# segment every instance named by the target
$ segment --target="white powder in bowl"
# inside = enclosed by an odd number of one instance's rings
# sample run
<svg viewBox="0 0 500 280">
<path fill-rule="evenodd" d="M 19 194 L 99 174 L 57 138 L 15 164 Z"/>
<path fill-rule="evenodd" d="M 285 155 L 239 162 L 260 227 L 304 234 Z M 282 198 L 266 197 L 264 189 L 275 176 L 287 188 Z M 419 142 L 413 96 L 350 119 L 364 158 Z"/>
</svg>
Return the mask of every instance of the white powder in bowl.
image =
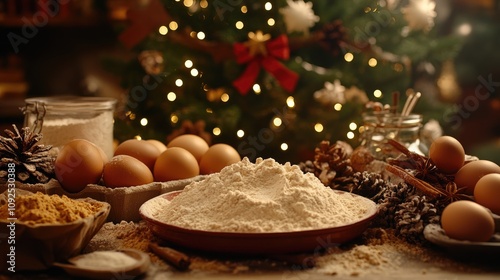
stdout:
<svg viewBox="0 0 500 280">
<path fill-rule="evenodd" d="M 155 218 L 168 224 L 191 229 L 224 232 L 285 232 L 320 229 L 350 224 L 366 217 L 373 208 L 373 203 L 365 198 L 345 193 L 336 192 L 322 184 L 312 173 L 304 174 L 297 165 L 286 164 L 282 165 L 271 159 L 257 159 L 255 165 L 245 158 L 241 161 L 226 167 L 220 172 L 210 175 L 204 180 L 191 183 L 177 196 L 169 202 L 161 203 L 152 214 Z"/>
<path fill-rule="evenodd" d="M 87 268 L 99 270 L 100 269 L 118 269 L 131 266 L 137 263 L 137 260 L 130 256 L 122 252 L 116 251 L 97 251 L 82 255 L 72 260 L 72 263 L 76 266 L 82 268 Z"/>
</svg>

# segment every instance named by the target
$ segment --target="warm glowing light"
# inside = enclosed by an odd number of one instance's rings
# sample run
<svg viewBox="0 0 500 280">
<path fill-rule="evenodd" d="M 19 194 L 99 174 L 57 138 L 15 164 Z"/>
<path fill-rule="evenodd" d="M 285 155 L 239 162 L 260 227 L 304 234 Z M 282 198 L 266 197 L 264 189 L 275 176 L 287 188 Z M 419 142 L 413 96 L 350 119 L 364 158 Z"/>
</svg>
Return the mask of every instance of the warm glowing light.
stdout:
<svg viewBox="0 0 500 280">
<path fill-rule="evenodd" d="M 173 101 L 177 100 L 176 99 L 176 94 L 173 92 L 169 92 L 167 95 L 167 100 L 172 102 Z"/>
<path fill-rule="evenodd" d="M 378 63 L 376 59 L 374 58 L 370 58 L 368 62 L 368 65 L 371 67 L 375 67 L 377 64 Z"/>
<path fill-rule="evenodd" d="M 272 8 L 272 3 L 268 2 L 266 2 L 264 6 L 265 10 L 270 11 Z"/>
<path fill-rule="evenodd" d="M 227 93 L 223 93 L 220 98 L 222 102 L 228 102 L 229 100 L 229 95 Z"/>
<path fill-rule="evenodd" d="M 206 110 L 205 111 L 210 114 L 214 112 L 213 111 L 211 108 L 206 108 Z"/>
<path fill-rule="evenodd" d="M 281 118 L 277 117 L 276 116 L 273 120 L 273 125 L 277 127 L 281 126 L 282 122 Z"/>
<path fill-rule="evenodd" d="M 191 31 L 189 34 L 189 36 L 193 38 L 196 37 L 196 32 L 195 31 Z"/>
<path fill-rule="evenodd" d="M 177 79 L 175 82 L 175 84 L 177 87 L 181 87 L 183 85 L 183 81 L 181 79 Z"/>
<path fill-rule="evenodd" d="M 142 126 L 146 126 L 148 123 L 148 119 L 146 118 L 142 118 L 140 121 L 140 123 Z"/>
<path fill-rule="evenodd" d="M 461 36 L 466 36 L 470 34 L 472 30 L 472 26 L 468 23 L 462 23 L 457 29 L 458 34 L 463 35 Z"/>
<path fill-rule="evenodd" d="M 236 133 L 237 137 L 242 138 L 245 134 L 245 132 L 244 131 L 240 129 L 240 131 L 239 129 Z"/>
<path fill-rule="evenodd" d="M 215 127 L 214 129 L 213 127 L 212 133 L 216 136 L 217 136 L 221 134 L 221 129 L 219 127 Z"/>
<path fill-rule="evenodd" d="M 355 135 L 352 131 L 349 131 L 346 136 L 347 136 L 348 139 L 354 139 Z"/>
<path fill-rule="evenodd" d="M 190 72 L 193 77 L 194 77 L 198 76 L 199 72 L 196 68 L 192 68 Z"/>
<path fill-rule="evenodd" d="M 169 27 L 171 30 L 175 30 L 174 31 L 178 29 L 178 23 L 174 21 L 172 21 L 169 23 Z"/>
<path fill-rule="evenodd" d="M 365 127 L 364 126 L 360 126 L 358 130 L 359 133 L 361 134 L 365 132 Z"/>
<path fill-rule="evenodd" d="M 356 130 L 357 128 L 357 124 L 353 122 L 352 121 L 349 125 L 349 129 L 352 130 Z"/>
<path fill-rule="evenodd" d="M 159 33 L 162 35 L 166 35 L 168 32 L 168 28 L 165 26 L 160 26 L 159 29 Z"/>
<path fill-rule="evenodd" d="M 402 64 L 401 63 L 397 63 L 393 65 L 393 69 L 397 72 L 402 72 L 404 68 Z"/>
<path fill-rule="evenodd" d="M 205 33 L 200 31 L 200 32 L 197 33 L 197 37 L 200 41 L 201 40 L 205 39 L 206 35 L 205 37 Z"/>
<path fill-rule="evenodd" d="M 274 26 L 276 22 L 275 21 L 273 18 L 269 18 L 267 22 L 268 25 L 270 26 Z"/>
<path fill-rule="evenodd" d="M 261 92 L 261 88 L 259 84 L 254 84 L 252 88 L 253 90 L 256 94 L 260 94 Z"/>
<path fill-rule="evenodd" d="M 242 6 L 240 10 L 241 10 L 242 13 L 247 13 L 248 11 L 248 10 L 247 6 Z"/>
<path fill-rule="evenodd" d="M 342 107 L 342 104 L 340 103 L 336 103 L 334 106 L 334 110 L 339 111 L 341 111 Z"/>
<path fill-rule="evenodd" d="M 183 6 L 190 7 L 194 4 L 194 0 L 184 0 L 183 4 L 185 5 Z"/>
<path fill-rule="evenodd" d="M 244 26 L 243 22 L 239 21 L 237 22 L 236 22 L 235 26 L 236 28 L 241 30 Z"/>
<path fill-rule="evenodd" d="M 142 137 L 139 135 L 137 135 L 133 137 L 134 139 L 138 140 L 142 140 Z"/>
<path fill-rule="evenodd" d="M 201 0 L 199 5 L 200 5 L 201 8 L 207 8 L 208 6 L 208 1 L 206 0 Z"/>
<path fill-rule="evenodd" d="M 288 144 L 286 143 L 282 143 L 280 146 L 281 150 L 285 151 L 288 150 Z"/>
<path fill-rule="evenodd" d="M 289 108 L 293 108 L 295 105 L 294 97 L 293 96 L 289 96 L 286 100 L 286 103 Z"/>
<path fill-rule="evenodd" d="M 319 133 L 320 132 L 322 132 L 324 128 L 322 124 L 320 123 L 316 123 L 314 126 L 314 130 Z"/>
<path fill-rule="evenodd" d="M 175 124 L 176 123 L 179 121 L 178 116 L 174 114 L 173 113 L 170 117 L 170 119 L 171 123 Z"/>
<path fill-rule="evenodd" d="M 190 68 L 193 67 L 193 62 L 190 60 L 186 60 L 184 64 L 186 68 Z"/>
<path fill-rule="evenodd" d="M 348 62 L 349 62 L 353 61 L 354 57 L 355 56 L 351 53 L 349 52 L 345 54 L 344 57 L 345 61 Z"/>
<path fill-rule="evenodd" d="M 381 98 L 382 97 L 382 93 L 381 90 L 378 89 L 373 92 L 373 96 L 377 98 Z"/>
</svg>

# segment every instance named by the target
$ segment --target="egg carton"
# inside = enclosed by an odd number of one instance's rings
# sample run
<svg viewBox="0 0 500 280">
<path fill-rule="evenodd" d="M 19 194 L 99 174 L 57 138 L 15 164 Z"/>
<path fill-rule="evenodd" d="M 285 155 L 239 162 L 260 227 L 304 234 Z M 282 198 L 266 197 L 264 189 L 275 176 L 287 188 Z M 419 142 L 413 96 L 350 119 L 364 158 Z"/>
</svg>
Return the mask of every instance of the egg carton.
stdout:
<svg viewBox="0 0 500 280">
<path fill-rule="evenodd" d="M 75 199 L 88 197 L 100 201 L 106 202 L 111 205 L 111 209 L 107 221 L 117 223 L 124 221 L 139 221 L 141 218 L 139 214 L 139 208 L 145 202 L 150 199 L 165 193 L 178 190 L 182 190 L 185 186 L 193 182 L 203 180 L 207 175 L 201 175 L 187 179 L 164 182 L 157 182 L 136 186 L 116 188 L 109 188 L 95 184 L 91 184 L 78 193 L 71 193 L 64 190 L 57 180 L 53 179 L 44 184 L 16 184 L 16 189 L 34 192 L 40 192 L 51 195 L 54 194 L 61 195 L 65 195 L 70 198 Z M 1 186 L 0 188 L 5 188 L 5 186 Z M 4 191 L 0 189 L 0 193 Z"/>
</svg>

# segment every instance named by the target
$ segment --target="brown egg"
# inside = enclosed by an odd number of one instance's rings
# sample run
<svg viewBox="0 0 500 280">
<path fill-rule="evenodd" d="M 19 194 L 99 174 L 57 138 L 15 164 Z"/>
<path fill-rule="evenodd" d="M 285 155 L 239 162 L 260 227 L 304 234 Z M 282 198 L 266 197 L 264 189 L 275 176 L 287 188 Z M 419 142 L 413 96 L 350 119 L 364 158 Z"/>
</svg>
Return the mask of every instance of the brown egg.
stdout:
<svg viewBox="0 0 500 280">
<path fill-rule="evenodd" d="M 153 172 L 155 162 L 157 158 L 161 153 L 159 149 L 153 144 L 149 142 L 141 140 L 133 139 L 129 139 L 119 144 L 114 153 L 114 155 L 128 155 L 133 157 L 139 160 L 145 164 Z"/>
<path fill-rule="evenodd" d="M 152 144 L 159 149 L 161 153 L 162 152 L 166 150 L 167 149 L 166 145 L 162 142 L 158 140 L 152 139 L 148 139 L 150 140 L 145 140 L 148 142 Z"/>
<path fill-rule="evenodd" d="M 491 210 L 494 214 L 500 215 L 500 174 L 494 173 L 484 175 L 484 176 L 478 180 L 474 189 L 474 197 L 476 202 L 485 207 Z"/>
<path fill-rule="evenodd" d="M 227 144 L 219 143 L 211 146 L 208 150 L 202 157 L 200 161 L 200 170 L 201 174 L 209 174 L 219 172 L 225 167 L 232 164 L 240 161 L 241 157 L 237 151 L 231 146 Z"/>
<path fill-rule="evenodd" d="M 452 137 L 448 136 L 441 136 L 434 140 L 431 145 L 429 151 L 429 157 L 439 170 L 443 172 L 443 173 L 452 174 L 456 173 L 464 164 L 465 158 L 465 152 L 463 147 L 459 141 Z"/>
<path fill-rule="evenodd" d="M 177 137 L 172 140 L 168 143 L 167 148 L 175 147 L 179 147 L 184 149 L 188 151 L 193 154 L 193 155 L 197 160 L 199 162 L 203 154 L 208 150 L 209 146 L 205 140 L 199 136 L 191 134 L 185 134 Z"/>
<path fill-rule="evenodd" d="M 471 195 L 474 193 L 474 189 L 479 179 L 485 175 L 492 173 L 500 173 L 500 167 L 493 162 L 486 160 L 476 160 L 466 164 L 457 172 L 455 176 L 454 181 L 459 188 L 464 188 L 464 193 Z"/>
<path fill-rule="evenodd" d="M 82 139 L 77 139 L 67 142 L 59 152 L 54 164 L 56 178 L 64 189 L 69 192 L 75 193 L 81 191 L 89 184 L 94 184 L 98 183 L 102 175 L 104 163 L 101 154 L 96 146 L 89 141 Z"/>
<path fill-rule="evenodd" d="M 173 180 L 177 180 L 191 178 L 199 175 L 199 167 L 198 162 L 194 156 L 188 151 L 182 148 L 176 147 L 168 147 L 158 158 L 155 164 L 154 171 L 154 175 L 155 181 L 162 182 Z"/>
<path fill-rule="evenodd" d="M 150 183 L 154 181 L 152 173 L 148 167 L 141 161 L 133 157 L 126 155 L 116 155 L 109 162 L 104 165 L 103 176 L 104 185 L 107 187 L 112 188 L 136 186 Z"/>
<path fill-rule="evenodd" d="M 474 202 L 465 200 L 453 202 L 446 206 L 441 215 L 441 225 L 447 236 L 454 239 L 471 241 L 476 242 L 485 242 L 489 240 L 493 234 L 495 229 L 495 226 L 493 218 L 486 208 Z"/>
</svg>

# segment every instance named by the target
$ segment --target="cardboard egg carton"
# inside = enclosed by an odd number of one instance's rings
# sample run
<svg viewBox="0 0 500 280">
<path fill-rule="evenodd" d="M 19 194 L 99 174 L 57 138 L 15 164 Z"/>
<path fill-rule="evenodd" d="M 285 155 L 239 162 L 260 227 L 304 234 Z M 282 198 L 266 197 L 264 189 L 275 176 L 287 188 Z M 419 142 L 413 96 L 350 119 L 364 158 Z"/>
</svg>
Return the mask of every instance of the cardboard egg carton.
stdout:
<svg viewBox="0 0 500 280">
<path fill-rule="evenodd" d="M 88 197 L 100 201 L 108 202 L 111 206 L 111 209 L 107 221 L 117 223 L 122 221 L 139 221 L 141 218 L 139 214 L 139 208 L 145 202 L 150 199 L 165 193 L 182 189 L 190 183 L 204 179 L 207 175 L 201 175 L 188 179 L 171 181 L 167 182 L 155 182 L 148 184 L 136 186 L 117 188 L 112 189 L 100 185 L 92 184 L 88 185 L 85 189 L 77 193 L 71 193 L 64 190 L 57 180 L 53 179 L 45 184 L 16 184 L 16 189 L 24 190 L 32 192 L 40 192 L 51 195 L 54 194 L 65 195 L 73 199 L 84 198 Z"/>
</svg>

